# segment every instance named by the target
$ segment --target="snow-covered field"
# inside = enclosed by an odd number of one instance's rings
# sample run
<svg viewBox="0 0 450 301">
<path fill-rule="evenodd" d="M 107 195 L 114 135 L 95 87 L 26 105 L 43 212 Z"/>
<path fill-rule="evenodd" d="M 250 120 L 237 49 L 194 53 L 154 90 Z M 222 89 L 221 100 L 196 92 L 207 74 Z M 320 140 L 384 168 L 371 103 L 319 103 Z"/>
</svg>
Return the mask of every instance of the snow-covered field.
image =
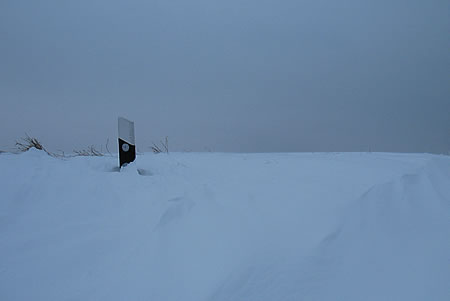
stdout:
<svg viewBox="0 0 450 301">
<path fill-rule="evenodd" d="M 197 153 L 147 154 L 138 156 L 135 163 L 118 172 L 116 157 L 79 157 L 57 160 L 36 149 L 19 155 L 0 153 L 0 300 L 99 300 L 212 301 L 239 300 L 246 301 L 355 300 L 450 300 L 450 157 L 424 154 L 356 153 L 288 154 L 233 154 Z"/>
</svg>

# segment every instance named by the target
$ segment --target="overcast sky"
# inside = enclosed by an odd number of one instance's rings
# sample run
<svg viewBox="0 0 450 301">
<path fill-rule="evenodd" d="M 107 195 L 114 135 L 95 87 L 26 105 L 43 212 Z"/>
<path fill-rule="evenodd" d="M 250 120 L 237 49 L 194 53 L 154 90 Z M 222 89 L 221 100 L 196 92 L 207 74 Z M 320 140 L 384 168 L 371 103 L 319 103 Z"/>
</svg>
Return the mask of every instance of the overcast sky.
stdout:
<svg viewBox="0 0 450 301">
<path fill-rule="evenodd" d="M 12 148 L 15 140 L 27 133 L 40 139 L 50 149 L 68 151 L 93 144 L 99 146 L 109 138 L 116 145 L 118 115 L 135 121 L 138 150 L 147 151 L 150 144 L 168 136 L 171 150 L 252 152 L 319 151 L 376 151 L 449 153 L 450 146 L 450 1 L 446 0 L 306 0 L 157 0 L 105 0 L 41 1 L 0 0 L 0 149 Z"/>
</svg>

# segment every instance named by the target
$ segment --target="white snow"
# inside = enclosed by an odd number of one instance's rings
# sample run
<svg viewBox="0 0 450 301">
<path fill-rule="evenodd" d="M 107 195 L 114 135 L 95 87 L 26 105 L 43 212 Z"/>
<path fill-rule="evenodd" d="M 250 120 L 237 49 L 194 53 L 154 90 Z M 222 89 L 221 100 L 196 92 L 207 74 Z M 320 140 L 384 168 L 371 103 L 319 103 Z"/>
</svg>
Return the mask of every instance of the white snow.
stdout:
<svg viewBox="0 0 450 301">
<path fill-rule="evenodd" d="M 231 300 L 254 301 L 309 300 L 450 300 L 450 157 L 424 154 L 361 153 L 263 154 L 174 153 L 140 155 L 135 162 L 118 173 L 116 157 L 78 157 L 58 160 L 34 149 L 19 155 L 0 153 L 0 300 L 151 300 L 218 301 Z"/>
</svg>

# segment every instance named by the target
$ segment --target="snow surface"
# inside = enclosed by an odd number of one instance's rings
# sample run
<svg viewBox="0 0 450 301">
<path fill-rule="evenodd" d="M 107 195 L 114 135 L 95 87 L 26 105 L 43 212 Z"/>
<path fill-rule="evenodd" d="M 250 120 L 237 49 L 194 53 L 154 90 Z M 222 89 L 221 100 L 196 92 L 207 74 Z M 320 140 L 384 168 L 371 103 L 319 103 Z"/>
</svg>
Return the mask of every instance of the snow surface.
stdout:
<svg viewBox="0 0 450 301">
<path fill-rule="evenodd" d="M 233 154 L 197 153 L 147 154 L 138 156 L 137 161 L 118 172 L 116 157 L 79 157 L 58 160 L 34 149 L 20 155 L 0 154 L 0 300 L 158 300 L 213 301 L 238 300 L 248 301 L 309 300 L 450 300 L 450 157 L 424 154 L 357 153 L 288 154 Z"/>
</svg>

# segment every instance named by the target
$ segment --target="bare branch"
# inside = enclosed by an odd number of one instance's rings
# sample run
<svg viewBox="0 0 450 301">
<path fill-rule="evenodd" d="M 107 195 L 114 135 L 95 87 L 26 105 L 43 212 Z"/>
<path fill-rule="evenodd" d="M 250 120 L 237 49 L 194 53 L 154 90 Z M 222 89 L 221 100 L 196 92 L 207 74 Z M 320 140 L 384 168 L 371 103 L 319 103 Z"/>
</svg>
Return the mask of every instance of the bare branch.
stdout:
<svg viewBox="0 0 450 301">
<path fill-rule="evenodd" d="M 25 152 L 33 148 L 44 151 L 45 152 L 49 155 L 53 157 L 57 156 L 53 153 L 51 153 L 45 149 L 41 143 L 37 138 L 31 137 L 27 134 L 25 132 L 25 137 L 18 141 L 16 141 L 15 145 L 18 151 L 23 152 Z"/>
<path fill-rule="evenodd" d="M 110 151 L 108 146 L 109 142 L 109 138 L 107 138 L 106 147 L 107 153 L 112 157 L 113 156 Z"/>
<path fill-rule="evenodd" d="M 160 142 L 161 146 L 157 145 L 156 143 L 152 142 L 152 146 L 150 147 L 153 152 L 157 154 L 158 153 L 167 153 L 168 155 L 169 151 L 168 139 L 167 135 L 165 138 L 165 142 L 161 141 Z"/>
<path fill-rule="evenodd" d="M 100 151 L 99 151 L 92 145 L 85 149 L 79 150 L 74 150 L 75 157 L 76 156 L 104 156 L 104 154 Z"/>
</svg>

